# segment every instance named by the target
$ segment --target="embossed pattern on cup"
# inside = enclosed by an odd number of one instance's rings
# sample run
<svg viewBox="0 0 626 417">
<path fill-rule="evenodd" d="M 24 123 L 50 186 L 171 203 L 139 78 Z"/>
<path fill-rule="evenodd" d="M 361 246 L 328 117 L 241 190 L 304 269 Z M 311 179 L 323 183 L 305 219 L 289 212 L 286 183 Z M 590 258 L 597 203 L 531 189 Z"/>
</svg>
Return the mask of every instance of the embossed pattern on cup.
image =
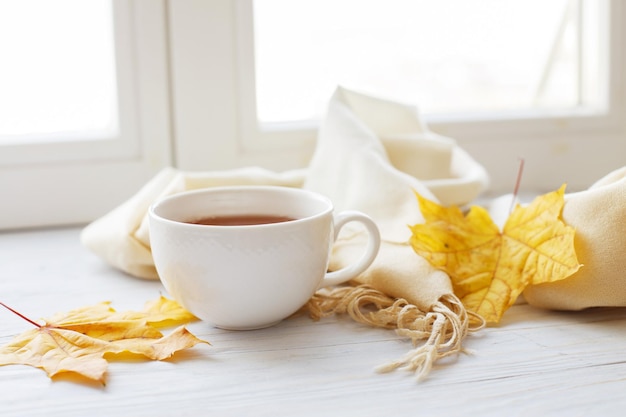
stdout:
<svg viewBox="0 0 626 417">
<path fill-rule="evenodd" d="M 337 232 L 333 225 L 333 213 L 331 201 L 321 195 L 304 190 L 269 186 L 223 187 L 187 192 L 172 196 L 156 203 L 150 209 L 150 239 L 152 253 L 159 276 L 170 295 L 198 317 L 218 327 L 229 329 L 254 329 L 273 325 L 297 311 L 324 282 L 331 248 Z M 237 215 L 244 214 L 283 215 L 296 219 L 286 222 L 248 226 L 211 226 L 188 223 L 202 216 Z M 367 253 L 347 275 L 333 281 L 344 281 L 363 271 L 373 261 L 379 245 L 378 231 L 372 221 L 358 213 L 348 215 L 344 222 L 353 220 L 365 223 L 371 235 Z"/>
</svg>

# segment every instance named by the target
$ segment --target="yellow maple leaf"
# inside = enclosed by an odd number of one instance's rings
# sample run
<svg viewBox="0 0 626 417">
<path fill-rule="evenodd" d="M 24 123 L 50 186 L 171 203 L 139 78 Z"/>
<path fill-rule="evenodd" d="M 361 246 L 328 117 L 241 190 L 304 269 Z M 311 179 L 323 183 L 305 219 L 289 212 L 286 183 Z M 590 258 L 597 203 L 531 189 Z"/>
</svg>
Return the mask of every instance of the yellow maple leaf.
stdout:
<svg viewBox="0 0 626 417">
<path fill-rule="evenodd" d="M 186 310 L 179 304 L 175 301 L 162 296 L 158 299 L 147 303 L 144 307 L 143 314 L 145 314 L 146 319 L 152 326 L 165 327 L 189 322 L 198 319 L 192 314 Z"/>
<path fill-rule="evenodd" d="M 111 307 L 108 301 L 62 313 L 58 313 L 45 321 L 47 326 L 77 331 L 89 336 L 109 341 L 137 337 L 158 338 L 162 336 L 157 327 L 173 326 L 190 322 L 197 319 L 174 300 L 161 296 L 157 299 L 146 303 L 142 311 L 132 311 L 118 312 Z"/>
<path fill-rule="evenodd" d="M 457 207 L 443 207 L 416 194 L 426 223 L 410 226 L 412 233 L 410 242 L 415 252 L 427 259 L 432 265 L 445 271 L 450 276 L 455 293 L 469 310 L 481 315 L 487 322 L 496 323 L 528 285 L 557 281 L 567 278 L 579 269 L 580 265 L 577 259 L 574 246 L 574 229 L 563 223 L 560 217 L 564 202 L 564 185 L 559 190 L 537 197 L 527 208 L 517 205 L 510 215 L 501 232 L 484 208 L 474 205 L 466 215 Z"/>
<path fill-rule="evenodd" d="M 157 300 L 147 304 L 145 310 L 140 312 L 131 311 L 120 313 L 111 308 L 108 302 L 98 304 L 55 315 L 41 324 L 35 322 L 10 309 L 37 327 L 17 336 L 8 344 L 0 347 L 0 365 L 23 364 L 43 369 L 50 377 L 65 372 L 72 372 L 100 382 L 104 384 L 107 367 L 106 354 L 118 354 L 129 353 L 143 356 L 153 360 L 164 360 L 180 350 L 192 347 L 199 343 L 209 343 L 196 337 L 182 326 L 165 336 L 153 326 L 191 321 L 195 318 L 175 302 L 161 297 Z"/>
<path fill-rule="evenodd" d="M 158 329 L 149 325 L 146 319 L 146 313 L 142 312 L 126 312 L 120 313 L 116 311 L 111 307 L 109 302 L 102 302 L 97 304 L 69 311 L 69 312 L 58 313 L 45 320 L 45 326 L 52 328 L 70 330 L 78 332 L 88 336 L 103 340 L 110 341 L 128 338 L 144 337 L 151 338 L 158 338 L 163 336 Z"/>
</svg>

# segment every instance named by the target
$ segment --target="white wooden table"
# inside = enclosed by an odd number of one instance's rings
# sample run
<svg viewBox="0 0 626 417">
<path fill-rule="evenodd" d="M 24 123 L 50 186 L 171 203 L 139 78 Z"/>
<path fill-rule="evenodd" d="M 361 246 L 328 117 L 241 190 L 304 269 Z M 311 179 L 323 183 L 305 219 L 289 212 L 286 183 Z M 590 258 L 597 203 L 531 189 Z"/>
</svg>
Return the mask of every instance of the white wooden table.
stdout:
<svg viewBox="0 0 626 417">
<path fill-rule="evenodd" d="M 521 304 L 510 309 L 499 327 L 491 327 L 469 337 L 465 345 L 475 353 L 438 363 L 426 380 L 418 384 L 406 370 L 378 375 L 373 368 L 403 354 L 412 346 L 392 331 L 364 327 L 344 317 L 313 322 L 307 317 L 291 318 L 272 328 L 245 332 L 222 331 L 197 321 L 188 328 L 213 344 L 178 353 L 173 359 L 161 362 L 137 361 L 111 362 L 106 387 L 63 377 L 50 380 L 42 370 L 20 365 L 0 366 L 0 416 L 83 416 L 198 416 L 202 415 L 315 416 L 438 416 L 626 416 L 626 309 L 599 309 L 577 313 L 545 312 Z M 109 299 L 117 310 L 138 309 L 164 291 L 160 284 L 131 278 L 107 266 L 79 244 L 77 228 L 0 233 L 0 300 L 35 319 Z M 29 324 L 4 309 L 0 313 L 0 345 L 9 342 L 13 336 L 29 328 Z"/>
</svg>

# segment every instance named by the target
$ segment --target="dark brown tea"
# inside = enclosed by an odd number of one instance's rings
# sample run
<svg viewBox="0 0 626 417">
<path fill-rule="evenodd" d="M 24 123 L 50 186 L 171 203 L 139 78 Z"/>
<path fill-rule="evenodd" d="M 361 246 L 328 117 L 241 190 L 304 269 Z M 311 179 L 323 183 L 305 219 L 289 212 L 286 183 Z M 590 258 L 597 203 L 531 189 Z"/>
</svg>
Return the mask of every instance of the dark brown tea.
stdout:
<svg viewBox="0 0 626 417">
<path fill-rule="evenodd" d="M 231 216 L 225 216 L 207 217 L 192 221 L 189 223 L 204 225 L 231 226 L 255 225 L 277 223 L 291 221 L 296 219 L 287 216 L 265 215 L 233 215 Z"/>
</svg>

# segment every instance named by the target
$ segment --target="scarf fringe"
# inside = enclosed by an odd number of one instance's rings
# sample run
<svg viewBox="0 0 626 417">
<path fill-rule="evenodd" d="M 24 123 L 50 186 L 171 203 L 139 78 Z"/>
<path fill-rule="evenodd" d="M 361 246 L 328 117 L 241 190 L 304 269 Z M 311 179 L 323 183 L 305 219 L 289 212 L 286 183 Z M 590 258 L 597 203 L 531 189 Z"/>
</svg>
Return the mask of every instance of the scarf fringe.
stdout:
<svg viewBox="0 0 626 417">
<path fill-rule="evenodd" d="M 376 327 L 395 329 L 398 335 L 411 339 L 414 348 L 401 358 L 375 368 L 379 372 L 388 372 L 398 369 L 408 370 L 414 373 L 418 381 L 426 377 L 437 360 L 455 354 L 466 352 L 462 346 L 463 341 L 469 332 L 477 331 L 485 326 L 485 321 L 475 313 L 467 312 L 459 299 L 454 294 L 446 294 L 426 312 L 421 311 L 418 307 L 409 303 L 405 300 L 392 298 L 367 285 L 358 285 L 319 290 L 304 307 L 315 321 L 336 314 L 347 314 L 357 322 Z"/>
</svg>

